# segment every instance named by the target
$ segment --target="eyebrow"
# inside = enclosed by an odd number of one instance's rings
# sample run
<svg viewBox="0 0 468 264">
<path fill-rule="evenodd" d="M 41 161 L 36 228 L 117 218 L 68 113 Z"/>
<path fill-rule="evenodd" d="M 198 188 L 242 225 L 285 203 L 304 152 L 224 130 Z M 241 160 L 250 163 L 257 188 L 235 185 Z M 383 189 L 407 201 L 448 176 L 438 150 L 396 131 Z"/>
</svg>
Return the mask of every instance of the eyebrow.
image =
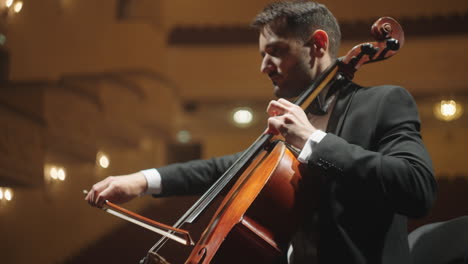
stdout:
<svg viewBox="0 0 468 264">
<path fill-rule="evenodd" d="M 277 40 L 279 41 L 276 41 L 269 43 L 265 45 L 265 50 L 269 48 L 276 48 L 285 49 L 289 49 L 289 45 L 287 43 Z"/>
<path fill-rule="evenodd" d="M 268 49 L 269 48 L 288 48 L 288 44 L 281 40 L 282 39 L 278 39 L 266 44 L 264 50 Z M 261 51 L 260 54 L 262 58 L 264 57 L 267 52 L 263 51 Z"/>
</svg>

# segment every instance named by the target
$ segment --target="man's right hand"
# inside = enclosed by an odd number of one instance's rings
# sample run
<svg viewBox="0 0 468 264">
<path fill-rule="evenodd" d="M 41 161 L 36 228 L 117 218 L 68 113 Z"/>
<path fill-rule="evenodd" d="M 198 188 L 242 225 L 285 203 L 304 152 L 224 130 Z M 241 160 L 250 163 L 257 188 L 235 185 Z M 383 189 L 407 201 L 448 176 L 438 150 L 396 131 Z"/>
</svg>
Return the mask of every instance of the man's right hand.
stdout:
<svg viewBox="0 0 468 264">
<path fill-rule="evenodd" d="M 93 185 L 93 186 L 84 199 L 92 206 L 102 207 L 105 201 L 107 200 L 114 203 L 124 203 L 129 201 L 143 193 L 147 190 L 147 182 L 145 177 L 142 172 L 138 172 L 133 174 L 118 176 L 110 176 L 103 180 Z"/>
</svg>

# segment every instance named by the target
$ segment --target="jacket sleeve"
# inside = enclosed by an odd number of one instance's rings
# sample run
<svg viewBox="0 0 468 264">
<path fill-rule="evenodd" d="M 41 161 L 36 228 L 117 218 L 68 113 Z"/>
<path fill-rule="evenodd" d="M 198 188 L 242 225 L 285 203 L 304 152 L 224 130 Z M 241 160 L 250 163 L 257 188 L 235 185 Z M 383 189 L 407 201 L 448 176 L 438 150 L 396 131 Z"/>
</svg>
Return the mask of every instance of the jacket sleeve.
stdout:
<svg viewBox="0 0 468 264">
<path fill-rule="evenodd" d="M 366 204 L 371 204 L 381 207 L 390 207 L 397 213 L 413 217 L 423 216 L 429 211 L 435 198 L 436 190 L 436 182 L 434 178 L 431 160 L 423 144 L 420 133 L 420 123 L 415 102 L 406 90 L 400 87 L 385 88 L 385 92 L 374 109 L 370 109 L 369 115 L 376 119 L 373 123 L 376 127 L 370 127 L 374 144 L 373 150 L 368 150 L 356 144 L 349 143 L 345 139 L 329 133 L 316 146 L 309 162 L 321 168 L 327 180 L 335 181 L 338 194 L 345 198 Z M 361 128 L 354 127 L 358 136 Z M 370 132 L 361 131 L 365 136 Z"/>
<path fill-rule="evenodd" d="M 206 160 L 196 160 L 183 163 L 177 163 L 162 167 L 157 169 L 161 176 L 162 192 L 160 195 L 153 195 L 157 197 L 161 196 L 184 195 L 194 195 L 203 193 L 206 190 L 235 162 L 241 153 L 236 153 L 236 154 L 219 157 Z"/>
</svg>

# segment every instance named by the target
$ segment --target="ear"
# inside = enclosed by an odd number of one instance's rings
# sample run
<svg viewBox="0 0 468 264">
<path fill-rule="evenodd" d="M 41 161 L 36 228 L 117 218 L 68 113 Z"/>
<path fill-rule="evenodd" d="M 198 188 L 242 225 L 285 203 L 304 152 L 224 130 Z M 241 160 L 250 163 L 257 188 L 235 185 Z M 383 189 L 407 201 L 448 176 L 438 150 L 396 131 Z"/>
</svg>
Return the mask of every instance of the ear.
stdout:
<svg viewBox="0 0 468 264">
<path fill-rule="evenodd" d="M 329 40 L 328 35 L 324 30 L 319 29 L 315 31 L 314 31 L 310 38 L 311 55 L 315 57 L 321 57 L 325 55 L 328 51 L 329 44 Z"/>
</svg>

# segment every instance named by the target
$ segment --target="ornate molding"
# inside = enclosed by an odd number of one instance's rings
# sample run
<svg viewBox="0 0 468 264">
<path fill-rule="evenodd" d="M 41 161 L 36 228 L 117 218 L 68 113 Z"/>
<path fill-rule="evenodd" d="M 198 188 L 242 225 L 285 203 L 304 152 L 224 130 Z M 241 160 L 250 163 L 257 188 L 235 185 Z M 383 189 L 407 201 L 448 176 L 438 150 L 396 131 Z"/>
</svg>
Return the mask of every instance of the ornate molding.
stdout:
<svg viewBox="0 0 468 264">
<path fill-rule="evenodd" d="M 183 25 L 174 27 L 169 33 L 167 39 L 168 45 L 228 45 L 251 44 L 256 44 L 258 40 L 257 32 L 246 25 L 220 25 L 214 26 Z M 461 35 L 468 34 L 468 10 L 461 13 L 442 15 L 436 15 L 428 17 L 402 17 L 397 19 L 404 29 L 406 38 L 452 35 Z M 377 18 L 354 21 L 340 21 L 343 41 L 352 40 L 361 40 L 370 37 L 370 27 Z"/>
<path fill-rule="evenodd" d="M 63 75 L 58 82 L 58 85 L 63 86 L 86 97 L 100 107 L 102 107 L 102 103 L 100 99 L 95 85 L 100 82 L 105 82 L 125 88 L 137 96 L 138 99 L 144 101 L 147 96 L 143 87 L 137 83 L 134 79 L 146 79 L 163 84 L 169 88 L 173 93 L 175 97 L 180 98 L 180 89 L 173 80 L 170 79 L 162 73 L 156 72 L 150 69 L 140 68 L 129 68 L 127 69 L 118 69 L 113 71 L 105 72 L 81 73 L 75 73 Z"/>
<path fill-rule="evenodd" d="M 137 84 L 126 78 L 120 74 L 111 72 L 103 72 L 99 73 L 79 73 L 67 75 L 62 76 L 60 80 L 60 84 L 67 86 L 71 86 L 70 85 L 76 89 L 81 90 L 81 93 L 93 96 L 88 92 L 84 92 L 84 90 L 79 88 L 80 86 L 83 87 L 83 84 L 88 84 L 93 87 L 93 90 L 97 90 L 94 88 L 98 82 L 107 82 L 124 88 L 135 94 L 140 100 L 144 100 L 145 94 L 142 88 Z"/>
</svg>

